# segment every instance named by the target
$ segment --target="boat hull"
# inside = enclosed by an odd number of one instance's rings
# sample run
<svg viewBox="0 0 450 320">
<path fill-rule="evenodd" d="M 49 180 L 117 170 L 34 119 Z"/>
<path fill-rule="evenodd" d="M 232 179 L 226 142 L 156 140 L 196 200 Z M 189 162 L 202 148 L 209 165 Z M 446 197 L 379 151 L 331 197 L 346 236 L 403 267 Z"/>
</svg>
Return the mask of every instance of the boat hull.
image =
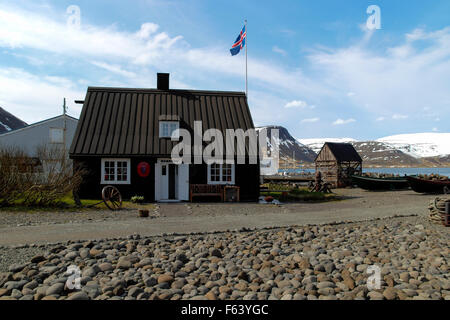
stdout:
<svg viewBox="0 0 450 320">
<path fill-rule="evenodd" d="M 407 178 L 374 178 L 358 176 L 352 176 L 352 180 L 354 184 L 358 185 L 360 188 L 373 191 L 378 190 L 404 190 L 409 188 L 409 184 Z"/>
<path fill-rule="evenodd" d="M 446 189 L 450 189 L 450 180 L 438 181 L 428 180 L 422 179 L 415 177 L 407 177 L 407 178 L 412 190 L 419 193 L 444 194 Z"/>
</svg>

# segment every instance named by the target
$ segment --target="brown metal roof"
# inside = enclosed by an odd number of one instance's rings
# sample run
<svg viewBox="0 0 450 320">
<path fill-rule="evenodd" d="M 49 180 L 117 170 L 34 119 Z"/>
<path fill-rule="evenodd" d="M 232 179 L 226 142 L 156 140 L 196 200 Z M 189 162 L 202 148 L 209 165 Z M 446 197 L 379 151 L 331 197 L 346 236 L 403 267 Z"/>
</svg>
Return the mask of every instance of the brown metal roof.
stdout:
<svg viewBox="0 0 450 320">
<path fill-rule="evenodd" d="M 70 155 L 74 157 L 79 156 L 99 155 L 104 156 L 151 155 L 170 155 L 172 149 L 177 143 L 165 138 L 159 138 L 159 121 L 163 119 L 179 119 L 181 127 L 193 131 L 194 121 L 203 121 L 203 131 L 214 127 L 225 133 L 225 129 L 240 129 L 246 130 L 254 127 L 245 94 L 240 92 L 177 90 L 140 89 L 89 87 L 84 102 L 78 125 L 70 149 Z"/>
<path fill-rule="evenodd" d="M 362 159 L 352 144 L 348 143 L 336 143 L 326 142 L 324 145 L 324 148 L 326 144 L 335 157 L 337 161 L 351 161 L 362 162 Z"/>
</svg>

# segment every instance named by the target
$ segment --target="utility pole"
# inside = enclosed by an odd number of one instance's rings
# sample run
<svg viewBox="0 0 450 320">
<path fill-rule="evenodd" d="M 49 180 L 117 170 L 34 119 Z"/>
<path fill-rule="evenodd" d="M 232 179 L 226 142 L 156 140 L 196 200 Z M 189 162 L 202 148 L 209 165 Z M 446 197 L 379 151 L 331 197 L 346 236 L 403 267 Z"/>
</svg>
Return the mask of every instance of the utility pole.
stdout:
<svg viewBox="0 0 450 320">
<path fill-rule="evenodd" d="M 66 117 L 67 108 L 66 103 L 66 99 L 64 96 L 63 105 L 63 143 L 63 159 L 62 157 L 63 164 L 65 163 L 66 153 L 66 132 L 67 128 Z"/>
</svg>

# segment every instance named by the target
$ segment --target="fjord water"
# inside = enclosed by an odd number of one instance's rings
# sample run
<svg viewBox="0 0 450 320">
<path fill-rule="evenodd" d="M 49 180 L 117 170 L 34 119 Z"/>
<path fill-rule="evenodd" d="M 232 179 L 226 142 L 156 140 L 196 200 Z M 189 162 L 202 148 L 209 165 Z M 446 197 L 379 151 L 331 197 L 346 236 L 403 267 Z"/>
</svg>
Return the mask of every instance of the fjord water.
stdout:
<svg viewBox="0 0 450 320">
<path fill-rule="evenodd" d="M 450 177 L 450 168 L 363 168 L 363 172 L 371 173 L 372 172 L 386 174 L 392 174 L 401 176 L 408 175 L 423 175 L 438 174 L 444 176 Z"/>
<path fill-rule="evenodd" d="M 438 174 L 444 176 L 450 177 L 450 167 L 444 168 L 363 168 L 363 173 L 376 173 L 397 175 L 401 176 L 408 175 L 423 175 Z M 298 174 L 313 173 L 316 171 L 313 169 L 297 169 L 295 170 L 289 169 L 285 170 L 281 170 L 291 174 Z"/>
</svg>

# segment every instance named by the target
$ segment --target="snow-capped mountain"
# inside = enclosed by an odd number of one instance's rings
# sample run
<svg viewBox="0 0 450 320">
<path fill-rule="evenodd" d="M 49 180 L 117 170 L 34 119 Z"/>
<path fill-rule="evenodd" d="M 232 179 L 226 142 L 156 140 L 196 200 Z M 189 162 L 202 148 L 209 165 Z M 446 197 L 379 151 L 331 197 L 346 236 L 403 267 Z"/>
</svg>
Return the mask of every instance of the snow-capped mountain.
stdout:
<svg viewBox="0 0 450 320">
<path fill-rule="evenodd" d="M 275 129 L 279 129 L 279 153 L 280 159 L 288 160 L 289 159 L 294 159 L 298 161 L 306 162 L 310 163 L 314 162 L 316 154 L 312 149 L 304 145 L 291 136 L 287 129 L 281 126 L 268 126 L 264 127 L 256 128 L 258 132 L 263 129 L 267 129 L 267 139 L 270 144 L 271 130 Z"/>
<path fill-rule="evenodd" d="M 0 106 L 0 134 L 6 133 L 11 131 L 17 129 L 27 126 L 27 124 L 23 121 L 19 119 L 2 108 Z"/>
<path fill-rule="evenodd" d="M 448 165 L 450 162 L 450 133 L 421 133 L 417 134 L 408 134 L 392 136 L 378 139 L 374 141 L 358 141 L 352 138 L 335 138 L 303 139 L 297 139 L 300 143 L 304 144 L 318 153 L 325 142 L 330 142 L 351 143 L 363 159 L 365 165 L 374 166 L 392 165 L 407 166 L 435 166 Z"/>
<path fill-rule="evenodd" d="M 382 142 L 374 141 L 358 141 L 352 143 L 358 153 L 359 153 L 363 160 L 364 165 L 375 166 L 384 166 L 393 164 L 403 166 L 415 166 L 420 165 L 421 161 L 420 160 L 393 147 L 389 145 Z"/>
<path fill-rule="evenodd" d="M 433 133 L 401 135 L 382 138 L 372 141 L 359 141 L 353 138 L 327 138 L 305 139 L 294 139 L 285 127 L 278 126 L 263 127 L 268 129 L 268 138 L 272 129 L 279 129 L 280 158 L 288 161 L 295 157 L 295 160 L 300 160 L 307 163 L 312 163 L 316 155 L 321 149 L 325 142 L 351 143 L 362 158 L 365 166 L 445 166 L 450 165 L 450 133 Z"/>
<path fill-rule="evenodd" d="M 298 139 L 299 142 L 304 145 L 307 146 L 317 153 L 320 152 L 320 151 L 323 146 L 325 142 L 344 143 L 349 143 L 356 142 L 357 140 L 350 138 L 318 138 L 316 139 Z"/>
<path fill-rule="evenodd" d="M 300 142 L 303 143 L 312 149 L 317 153 L 320 151 L 325 142 L 346 143 L 351 143 L 359 154 L 363 160 L 365 165 L 382 166 L 388 163 L 394 163 L 398 165 L 407 166 L 419 164 L 421 162 L 413 157 L 385 143 L 376 141 L 358 141 L 352 138 L 325 138 L 323 139 L 299 139 Z"/>
<path fill-rule="evenodd" d="M 450 133 L 419 133 L 415 134 L 408 134 L 396 135 L 377 139 L 377 141 L 382 142 L 416 158 L 435 157 L 450 154 Z"/>
</svg>

